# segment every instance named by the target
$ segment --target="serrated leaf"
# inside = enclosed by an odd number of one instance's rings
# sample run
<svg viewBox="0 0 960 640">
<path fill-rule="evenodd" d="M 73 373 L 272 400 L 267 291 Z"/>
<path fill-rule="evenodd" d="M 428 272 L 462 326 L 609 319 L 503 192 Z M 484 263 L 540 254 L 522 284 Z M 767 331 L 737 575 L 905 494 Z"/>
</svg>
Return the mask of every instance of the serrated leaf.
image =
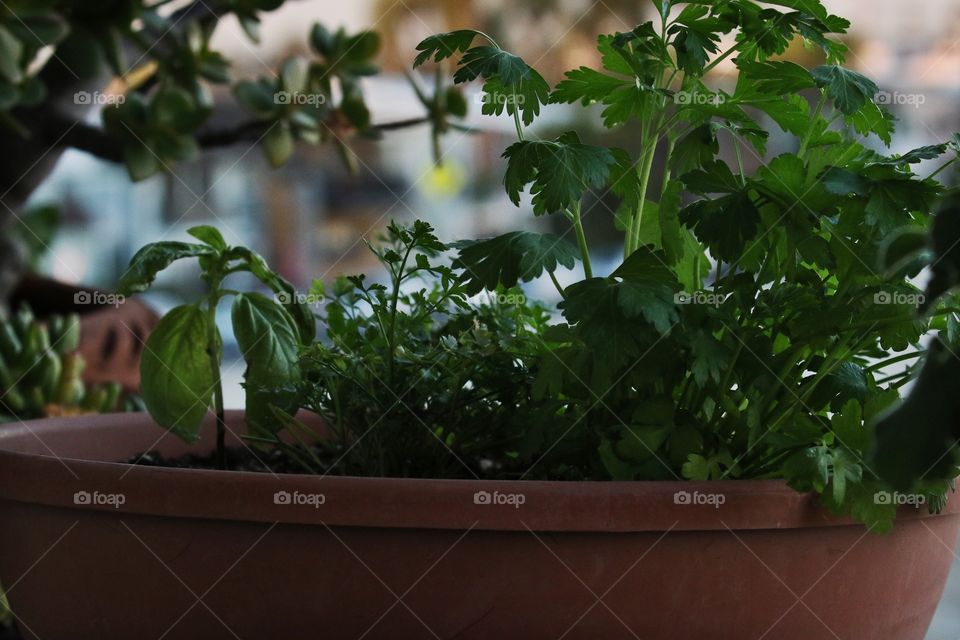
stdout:
<svg viewBox="0 0 960 640">
<path fill-rule="evenodd" d="M 434 62 L 439 62 L 458 53 L 466 53 L 474 39 L 480 34 L 473 30 L 457 30 L 449 32 L 430 36 L 419 43 L 416 48 L 420 52 L 414 62 L 414 68 L 420 66 L 432 58 Z"/>
<path fill-rule="evenodd" d="M 849 116 L 857 112 L 868 102 L 872 102 L 879 89 L 875 83 L 865 76 L 856 72 L 837 65 L 823 65 L 813 69 L 811 73 L 817 84 L 844 114 Z"/>
<path fill-rule="evenodd" d="M 509 233 L 486 240 L 462 242 L 457 245 L 459 253 L 452 266 L 465 271 L 467 292 L 472 295 L 484 289 L 494 291 L 500 286 L 511 288 L 521 281 L 527 282 L 537 278 L 545 271 L 554 272 L 561 266 L 571 269 L 580 257 L 579 251 L 569 242 L 553 235 L 520 231 Z"/>
<path fill-rule="evenodd" d="M 521 192 L 530 184 L 535 216 L 563 211 L 580 201 L 585 191 L 591 188 L 600 188 L 607 184 L 612 165 L 617 161 L 609 149 L 582 144 L 575 133 L 569 131 L 553 141 L 520 141 L 507 148 L 503 155 L 509 162 L 503 183 L 513 204 L 519 205 Z"/>
</svg>

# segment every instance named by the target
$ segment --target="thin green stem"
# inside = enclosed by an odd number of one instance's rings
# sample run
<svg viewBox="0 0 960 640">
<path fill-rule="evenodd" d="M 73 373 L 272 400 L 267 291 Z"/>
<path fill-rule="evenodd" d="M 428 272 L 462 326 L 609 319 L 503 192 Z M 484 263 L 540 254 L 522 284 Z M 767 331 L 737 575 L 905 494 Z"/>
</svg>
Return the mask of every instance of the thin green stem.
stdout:
<svg viewBox="0 0 960 640">
<path fill-rule="evenodd" d="M 391 300 L 390 313 L 388 332 L 386 336 L 389 351 L 388 356 L 388 372 L 391 388 L 392 390 L 394 383 L 394 379 L 396 340 L 396 322 L 398 303 L 401 285 L 404 278 L 404 270 L 410 255 L 414 247 L 414 243 L 412 241 L 407 247 L 394 278 L 393 288 Z"/>
<path fill-rule="evenodd" d="M 208 298 L 207 319 L 207 351 L 214 378 L 214 409 L 216 417 L 216 461 L 218 470 L 227 470 L 227 461 L 225 440 L 226 432 L 224 403 L 222 381 L 220 367 L 220 354 L 216 318 L 216 311 L 220 297 L 220 277 L 215 277 L 211 285 L 211 292 Z"/>
<path fill-rule="evenodd" d="M 826 104 L 827 97 L 826 93 L 823 92 L 812 117 L 810 125 L 802 140 L 798 153 L 799 157 L 804 158 L 816 127 L 818 121 Z"/>
<path fill-rule="evenodd" d="M 703 77 L 719 64 L 725 60 L 731 55 L 738 50 L 741 45 L 737 44 L 729 49 L 705 67 L 699 77 Z"/>
<path fill-rule="evenodd" d="M 581 205 L 579 201 L 572 206 L 570 213 L 582 257 L 585 277 L 588 279 L 593 277 L 592 267 L 590 259 L 589 250 L 581 219 Z"/>
<path fill-rule="evenodd" d="M 639 248 L 643 215 L 646 203 L 650 177 L 655 156 L 658 137 L 656 133 L 651 139 L 643 159 L 642 165 L 639 170 L 640 174 L 639 201 L 637 210 L 634 217 L 635 221 L 632 225 L 632 238 L 629 244 L 630 250 L 625 257 L 627 257 Z"/>
<path fill-rule="evenodd" d="M 957 162 L 960 156 L 955 156 L 954 158 L 948 161 L 941 166 L 927 177 L 928 180 L 935 177 L 948 168 Z"/>
<path fill-rule="evenodd" d="M 924 356 L 923 352 L 917 351 L 899 355 L 872 364 L 864 369 L 865 372 L 877 371 L 895 363 Z"/>
<path fill-rule="evenodd" d="M 565 292 L 563 288 L 560 284 L 555 275 L 553 271 L 547 271 L 548 275 L 562 298 L 565 298 Z"/>
</svg>

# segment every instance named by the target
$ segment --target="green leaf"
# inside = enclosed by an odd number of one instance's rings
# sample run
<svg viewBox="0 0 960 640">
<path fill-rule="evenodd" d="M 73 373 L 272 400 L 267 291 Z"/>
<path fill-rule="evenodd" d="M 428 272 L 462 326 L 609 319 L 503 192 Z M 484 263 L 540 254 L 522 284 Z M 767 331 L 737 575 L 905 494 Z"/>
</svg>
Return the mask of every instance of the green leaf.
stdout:
<svg viewBox="0 0 960 640">
<path fill-rule="evenodd" d="M 814 78 L 810 71 L 795 63 L 787 61 L 773 61 L 761 62 L 742 60 L 737 63 L 743 75 L 742 80 L 750 80 L 743 86 L 750 86 L 752 91 L 758 91 L 767 95 L 789 95 L 816 86 Z"/>
<path fill-rule="evenodd" d="M 850 362 L 843 362 L 827 375 L 820 383 L 810 397 L 809 404 L 817 408 L 828 406 L 837 412 L 851 400 L 863 403 L 866 399 L 868 384 L 865 372 L 860 365 Z"/>
<path fill-rule="evenodd" d="M 131 260 L 128 268 L 120 280 L 119 289 L 120 293 L 126 295 L 147 290 L 156 278 L 157 274 L 165 269 L 175 261 L 185 258 L 216 255 L 217 250 L 210 246 L 172 241 L 164 241 L 146 245 L 137 252 Z"/>
<path fill-rule="evenodd" d="M 719 384 L 722 373 L 728 369 L 730 357 L 729 350 L 712 335 L 706 332 L 700 331 L 693 335 L 691 342 L 691 347 L 693 358 L 691 368 L 696 384 L 702 388 L 709 379 Z"/>
<path fill-rule="evenodd" d="M 872 102 L 867 102 L 856 112 L 844 118 L 859 134 L 866 136 L 872 133 L 881 139 L 888 147 L 891 143 L 895 127 L 895 119 L 893 115 Z"/>
<path fill-rule="evenodd" d="M 676 52 L 678 66 L 689 76 L 699 76 L 708 62 L 711 54 L 719 53 L 719 46 L 720 38 L 718 32 L 721 28 L 717 20 L 703 17 L 707 15 L 707 8 L 689 4 L 682 12 L 668 32 L 672 37 L 671 44 Z"/>
<path fill-rule="evenodd" d="M 234 95 L 239 104 L 255 115 L 262 118 L 270 118 L 275 116 L 278 111 L 277 93 L 276 88 L 261 81 L 243 81 L 236 84 L 233 89 Z"/>
<path fill-rule="evenodd" d="M 187 233 L 219 252 L 227 251 L 228 246 L 221 233 L 215 227 L 204 225 L 188 228 Z"/>
<path fill-rule="evenodd" d="M 666 333 L 678 319 L 673 297 L 679 286 L 672 272 L 667 265 L 661 252 L 651 250 L 647 247 L 640 247 L 625 260 L 613 273 L 609 279 L 620 282 L 618 304 L 628 318 L 643 317 L 662 334 Z"/>
<path fill-rule="evenodd" d="M 207 409 L 211 406 L 216 379 L 208 350 L 208 314 L 197 305 L 184 305 L 173 309 L 164 316 L 150 334 L 141 357 L 141 392 L 148 411 L 156 422 L 188 443 L 196 442 L 199 437 L 199 428 Z"/>
<path fill-rule="evenodd" d="M 704 165 L 713 162 L 719 151 L 719 143 L 717 138 L 716 129 L 712 124 L 706 123 L 695 128 L 678 140 L 670 160 L 673 171 L 678 175 L 684 175 Z"/>
<path fill-rule="evenodd" d="M 636 80 L 620 79 L 585 67 L 565 73 L 567 79 L 560 82 L 548 100 L 552 103 L 571 103 L 579 101 L 585 106 L 598 101 L 608 107 L 601 113 L 606 127 L 612 128 L 627 121 L 632 116 L 644 113 L 645 105 L 655 96 L 660 96 L 651 89 L 637 86 Z"/>
<path fill-rule="evenodd" d="M 899 166 L 919 163 L 924 160 L 935 159 L 941 156 L 947 151 L 948 146 L 947 142 L 942 144 L 924 146 L 912 150 L 904 154 L 887 158 L 869 163 L 867 166 L 888 165 Z"/>
<path fill-rule="evenodd" d="M 809 104 L 803 96 L 795 94 L 780 99 L 758 101 L 753 105 L 772 118 L 781 129 L 799 138 L 806 134 L 810 126 L 811 112 Z"/>
<path fill-rule="evenodd" d="M 879 89 L 875 83 L 863 75 L 848 69 L 835 65 L 823 65 L 812 70 L 811 73 L 818 87 L 824 90 L 827 96 L 831 98 L 839 110 L 848 116 L 858 112 L 867 102 L 872 102 Z"/>
<path fill-rule="evenodd" d="M 519 205 L 521 192 L 530 184 L 530 192 L 533 196 L 534 214 L 539 215 L 563 211 L 580 201 L 585 191 L 591 188 L 600 188 L 607 184 L 612 165 L 616 163 L 615 156 L 609 149 L 582 144 L 575 132 L 566 132 L 554 141 L 520 141 L 507 148 L 503 155 L 509 162 L 503 183 L 513 204 Z"/>
<path fill-rule="evenodd" d="M 848 483 L 859 483 L 863 477 L 863 469 L 858 460 L 846 449 L 839 449 L 834 452 L 832 459 L 832 473 L 831 480 L 833 489 L 832 493 L 833 499 L 837 504 L 843 504 L 846 499 Z"/>
<path fill-rule="evenodd" d="M 20 68 L 21 60 L 23 49 L 22 43 L 5 27 L 0 24 L 0 73 L 5 79 L 14 84 L 18 84 L 23 78 L 23 74 Z"/>
<path fill-rule="evenodd" d="M 266 155 L 271 165 L 275 167 L 282 166 L 292 155 L 295 150 L 294 138 L 288 122 L 278 122 L 271 127 L 263 139 L 263 144 Z"/>
<path fill-rule="evenodd" d="M 302 344 L 309 345 L 316 336 L 316 319 L 313 313 L 297 294 L 296 290 L 290 282 L 271 269 L 265 259 L 258 253 L 246 247 L 232 247 L 227 255 L 230 260 L 238 259 L 243 261 L 247 270 L 276 294 L 278 299 L 297 324 L 300 332 Z"/>
<path fill-rule="evenodd" d="M 275 434 L 282 426 L 273 413 L 275 408 L 288 414 L 298 407 L 298 397 L 296 386 L 300 380 L 299 356 L 300 338 L 299 330 L 293 319 L 283 306 L 260 294 L 244 293 L 236 296 L 232 308 L 232 323 L 237 342 L 247 366 L 245 377 L 247 423 L 254 435 L 264 435 Z"/>
<path fill-rule="evenodd" d="M 722 161 L 715 161 L 702 169 L 685 175 L 682 179 L 690 190 L 700 194 L 721 193 L 729 194 L 718 198 L 700 200 L 684 208 L 680 214 L 680 221 L 693 230 L 697 238 L 707 246 L 715 257 L 731 262 L 735 262 L 748 247 L 749 241 L 756 237 L 760 223 L 760 213 L 747 190 Z"/>
<path fill-rule="evenodd" d="M 595 352 L 600 359 L 618 363 L 641 354 L 645 349 L 642 345 L 654 343 L 658 336 L 668 333 L 680 319 L 674 301 L 674 293 L 679 290 L 679 284 L 664 260 L 663 253 L 640 246 L 609 278 L 592 278 L 570 285 L 566 290 L 567 296 L 558 306 L 571 324 L 576 324 L 579 335 Z M 638 318 L 644 320 L 655 333 L 643 331 L 643 325 L 637 323 Z"/>
<path fill-rule="evenodd" d="M 506 111 L 510 116 L 519 111 L 524 125 L 530 125 L 539 114 L 541 105 L 548 104 L 550 91 L 549 86 L 540 74 L 528 65 L 519 57 L 494 47 L 475 47 L 467 52 L 454 75 L 454 81 L 458 84 L 473 81 L 479 76 L 486 80 L 483 86 L 484 95 L 482 113 L 489 115 L 498 115 Z"/>
<path fill-rule="evenodd" d="M 154 175 L 162 169 L 162 165 L 156 153 L 151 150 L 148 146 L 141 141 L 134 141 L 125 145 L 123 150 L 124 164 L 132 181 L 136 182 L 141 181 Z"/>
<path fill-rule="evenodd" d="M 464 53 L 469 49 L 472 42 L 480 33 L 473 30 L 459 30 L 430 36 L 419 43 L 416 48 L 419 53 L 414 62 L 414 68 L 420 66 L 432 58 L 434 62 L 439 62 L 454 55 L 459 52 Z"/>
<path fill-rule="evenodd" d="M 862 406 L 859 401 L 852 399 L 844 404 L 839 412 L 834 414 L 831 420 L 831 428 L 840 444 L 863 455 L 871 443 L 870 432 L 864 427 Z"/>
<path fill-rule="evenodd" d="M 603 102 L 614 90 L 636 83 L 628 79 L 613 77 L 587 67 L 582 66 L 575 70 L 568 71 L 564 74 L 566 78 L 559 83 L 551 94 L 550 103 L 573 103 L 579 101 L 585 106 L 597 102 Z"/>
<path fill-rule="evenodd" d="M 661 196 L 658 215 L 661 235 L 661 246 L 664 252 L 667 263 L 671 265 L 677 265 L 683 257 L 686 243 L 684 236 L 687 232 L 682 228 L 679 218 L 682 203 L 683 183 L 678 180 L 671 180 L 667 185 L 665 190 Z"/>
<path fill-rule="evenodd" d="M 569 242 L 553 235 L 519 231 L 484 240 L 458 243 L 459 254 L 452 264 L 454 268 L 464 269 L 466 277 L 465 286 L 468 293 L 472 295 L 484 289 L 494 291 L 499 286 L 511 288 L 521 281 L 527 282 L 537 278 L 545 271 L 553 273 L 561 266 L 571 270 L 580 258 L 579 250 Z"/>
<path fill-rule="evenodd" d="M 805 449 L 789 457 L 784 464 L 782 470 L 785 479 L 790 487 L 800 492 L 816 491 L 820 494 L 825 490 L 829 480 L 832 457 L 829 449 L 823 445 Z"/>
</svg>

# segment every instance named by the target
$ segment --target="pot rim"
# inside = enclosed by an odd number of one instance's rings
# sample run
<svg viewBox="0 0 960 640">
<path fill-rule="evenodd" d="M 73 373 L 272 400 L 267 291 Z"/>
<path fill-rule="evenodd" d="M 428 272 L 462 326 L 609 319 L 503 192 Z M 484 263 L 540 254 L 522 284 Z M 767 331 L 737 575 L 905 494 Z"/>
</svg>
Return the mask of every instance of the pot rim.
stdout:
<svg viewBox="0 0 960 640">
<path fill-rule="evenodd" d="M 816 495 L 798 493 L 779 480 L 659 481 L 556 481 L 384 478 L 305 475 L 138 466 L 109 460 L 131 456 L 154 447 L 135 444 L 164 438 L 149 415 L 127 413 L 44 419 L 0 426 L 0 502 L 13 501 L 84 512 L 298 525 L 505 531 L 584 532 L 596 533 L 784 529 L 863 525 L 849 518 L 834 516 L 818 505 Z M 924 508 L 902 507 L 896 522 L 960 515 L 960 498 L 951 497 L 941 514 L 931 514 Z M 201 446 L 212 448 L 214 418 L 208 415 Z M 227 411 L 228 425 L 242 425 L 243 411 Z"/>
</svg>

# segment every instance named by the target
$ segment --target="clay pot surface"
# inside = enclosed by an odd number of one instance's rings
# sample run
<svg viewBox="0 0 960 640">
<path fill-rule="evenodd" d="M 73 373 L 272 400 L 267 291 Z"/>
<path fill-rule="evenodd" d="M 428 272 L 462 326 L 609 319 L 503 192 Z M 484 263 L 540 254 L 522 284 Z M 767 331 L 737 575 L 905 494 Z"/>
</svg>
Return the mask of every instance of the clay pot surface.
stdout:
<svg viewBox="0 0 960 640">
<path fill-rule="evenodd" d="M 141 467 L 115 463 L 150 449 L 173 455 L 189 450 L 142 414 L 117 414 L 14 424 L 0 432 L 0 573 L 25 638 L 105 640 L 259 638 L 592 640 L 761 639 L 922 640 L 942 593 L 960 528 L 960 500 L 952 498 L 943 514 L 932 516 L 924 509 L 904 508 L 891 535 L 872 534 L 862 525 L 824 513 L 812 496 L 799 494 L 777 481 L 667 482 L 548 482 L 398 479 L 280 475 Z M 227 419 L 234 434 L 242 429 L 242 414 L 233 411 Z M 208 422 L 200 448 L 213 448 L 213 424 Z"/>
</svg>

